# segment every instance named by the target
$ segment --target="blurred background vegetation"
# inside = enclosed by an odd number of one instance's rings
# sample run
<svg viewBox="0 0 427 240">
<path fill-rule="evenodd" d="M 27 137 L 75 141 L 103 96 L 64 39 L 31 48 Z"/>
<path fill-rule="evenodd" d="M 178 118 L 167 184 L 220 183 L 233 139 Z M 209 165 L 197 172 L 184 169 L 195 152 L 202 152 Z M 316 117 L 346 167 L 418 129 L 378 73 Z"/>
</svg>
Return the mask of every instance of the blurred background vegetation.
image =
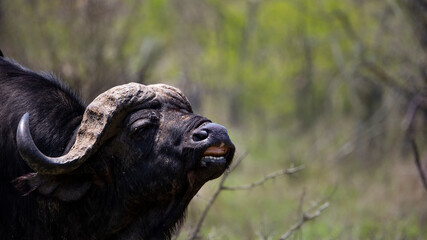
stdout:
<svg viewBox="0 0 427 240">
<path fill-rule="evenodd" d="M 226 182 L 230 185 L 238 185 L 252 182 L 275 170 L 304 164 L 305 170 L 289 177 L 284 176 L 247 191 L 230 191 L 222 193 L 209 213 L 201 233 L 203 239 L 277 239 L 297 221 L 302 209 L 307 209 L 312 202 L 329 196 L 330 206 L 319 218 L 307 224 L 294 235 L 294 239 L 427 239 L 427 195 L 415 166 L 410 140 L 417 140 L 424 171 L 427 171 L 426 140 L 427 100 L 427 2 L 420 0 L 178 0 L 103 0 L 48 1 L 36 0 L 0 0 L 0 47 L 5 55 L 36 71 L 51 71 L 59 76 L 88 102 L 100 93 L 113 86 L 133 81 L 147 84 L 163 82 L 181 88 L 191 102 L 196 112 L 227 126 L 241 156 L 246 150 L 249 154 Z M 190 205 L 187 219 L 178 239 L 187 239 L 219 181 L 213 181 L 204 187 Z"/>
</svg>

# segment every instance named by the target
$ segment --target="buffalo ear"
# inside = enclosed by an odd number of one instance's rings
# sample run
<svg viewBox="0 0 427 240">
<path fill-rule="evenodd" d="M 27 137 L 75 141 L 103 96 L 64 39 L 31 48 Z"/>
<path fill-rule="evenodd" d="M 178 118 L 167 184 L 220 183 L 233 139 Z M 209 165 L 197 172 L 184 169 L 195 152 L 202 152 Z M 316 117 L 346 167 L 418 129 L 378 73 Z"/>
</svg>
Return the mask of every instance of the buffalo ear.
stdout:
<svg viewBox="0 0 427 240">
<path fill-rule="evenodd" d="M 1 50 L 0 48 L 0 57 L 4 57 L 4 55 L 2 51 Z"/>
<path fill-rule="evenodd" d="M 92 177 L 83 175 L 43 175 L 36 173 L 31 173 L 20 177 L 12 181 L 12 182 L 19 191 L 23 193 L 23 196 L 27 196 L 32 192 L 36 190 L 42 195 L 54 197 L 66 202 L 75 201 L 80 199 L 86 194 L 90 187 L 92 183 Z"/>
</svg>

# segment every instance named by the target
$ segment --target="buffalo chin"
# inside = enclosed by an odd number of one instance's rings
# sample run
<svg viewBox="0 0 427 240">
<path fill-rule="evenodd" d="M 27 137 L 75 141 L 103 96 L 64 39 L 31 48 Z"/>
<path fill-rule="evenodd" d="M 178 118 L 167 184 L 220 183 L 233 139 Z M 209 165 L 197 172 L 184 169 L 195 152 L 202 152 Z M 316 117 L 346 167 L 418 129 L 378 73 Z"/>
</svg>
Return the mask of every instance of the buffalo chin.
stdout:
<svg viewBox="0 0 427 240">
<path fill-rule="evenodd" d="M 226 155 L 222 156 L 203 156 L 199 161 L 195 169 L 189 172 L 187 176 L 191 188 L 197 191 L 208 181 L 215 179 L 221 176 L 227 169 L 231 163 L 234 152 L 232 149 L 231 151 L 227 151 Z"/>
</svg>

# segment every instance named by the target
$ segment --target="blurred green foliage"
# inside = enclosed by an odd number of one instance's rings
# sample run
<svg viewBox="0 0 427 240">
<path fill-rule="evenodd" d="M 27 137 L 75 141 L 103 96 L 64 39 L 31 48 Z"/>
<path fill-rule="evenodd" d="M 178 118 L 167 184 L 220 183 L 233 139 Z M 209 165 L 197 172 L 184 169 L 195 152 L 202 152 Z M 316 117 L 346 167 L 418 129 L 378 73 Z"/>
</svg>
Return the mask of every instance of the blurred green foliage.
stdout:
<svg viewBox="0 0 427 240">
<path fill-rule="evenodd" d="M 310 200 L 321 198 L 333 192 L 330 208 L 314 222 L 306 224 L 295 239 L 426 239 L 427 207 L 424 193 L 405 140 L 404 124 L 413 97 L 426 90 L 426 52 L 423 43 L 423 12 L 413 5 L 418 1 L 312 0 L 183 0 L 179 1 L 153 0 L 138 1 L 100 0 L 53 1 L 31 0 L 0 0 L 0 47 L 7 56 L 33 69 L 54 72 L 88 101 L 112 86 L 132 81 L 146 83 L 164 82 L 181 88 L 191 101 L 196 111 L 227 126 L 241 154 L 248 149 L 249 155 L 229 180 L 231 186 L 251 182 L 274 170 L 296 164 L 306 164 L 306 170 L 291 178 L 281 178 L 260 188 L 244 192 L 225 192 L 219 199 L 209 216 L 202 232 L 205 239 L 276 239 L 295 223 L 303 191 L 306 199 L 301 206 L 307 209 Z M 194 225 L 217 181 L 206 185 L 190 206 L 189 215 L 180 237 L 184 239 Z M 415 116 L 414 129 L 418 140 L 424 144 L 425 113 Z"/>
</svg>

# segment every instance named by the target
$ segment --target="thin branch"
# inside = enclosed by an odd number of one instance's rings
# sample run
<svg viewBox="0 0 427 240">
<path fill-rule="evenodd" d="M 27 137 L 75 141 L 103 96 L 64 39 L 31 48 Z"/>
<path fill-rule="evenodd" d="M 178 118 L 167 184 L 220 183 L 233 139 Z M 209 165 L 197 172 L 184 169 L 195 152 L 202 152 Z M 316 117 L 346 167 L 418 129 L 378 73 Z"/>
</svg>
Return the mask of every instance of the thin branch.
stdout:
<svg viewBox="0 0 427 240">
<path fill-rule="evenodd" d="M 415 164 L 419 173 L 424 188 L 427 192 L 427 179 L 423 170 L 422 165 L 420 159 L 418 147 L 415 138 L 415 133 L 414 128 L 415 118 L 416 114 L 423 103 L 425 104 L 425 99 L 421 96 L 415 96 L 411 101 L 406 115 L 404 121 L 404 122 L 407 138 L 412 148 L 414 154 L 414 158 Z"/>
<path fill-rule="evenodd" d="M 275 178 L 282 175 L 289 175 L 300 171 L 304 169 L 304 165 L 302 165 L 300 166 L 288 169 L 283 169 L 269 174 L 262 179 L 259 180 L 250 184 L 238 186 L 234 186 L 230 187 L 224 186 L 221 188 L 224 190 L 248 190 L 261 185 L 265 183 L 267 181 Z"/>
<path fill-rule="evenodd" d="M 421 97 L 420 94 L 414 97 L 413 97 L 409 104 L 408 109 L 402 122 L 403 129 L 405 130 L 408 135 L 412 135 L 414 133 L 413 128 L 415 117 L 420 107 L 422 107 L 423 100 L 422 95 Z"/>
<path fill-rule="evenodd" d="M 245 152 L 236 160 L 234 165 L 230 167 L 230 169 L 226 172 L 225 172 L 220 181 L 218 188 L 209 200 L 199 219 L 195 228 L 191 234 L 188 240 L 193 240 L 197 239 L 199 233 L 203 223 L 210 209 L 216 200 L 220 193 L 224 190 L 247 190 L 261 185 L 268 180 L 273 179 L 281 175 L 289 175 L 295 173 L 304 169 L 304 166 L 300 166 L 288 169 L 284 169 L 276 172 L 271 173 L 264 178 L 258 181 L 251 184 L 233 187 L 228 187 L 224 186 L 225 181 L 231 172 L 236 169 L 245 157 L 246 157 L 247 153 Z"/>
<path fill-rule="evenodd" d="M 408 98 L 412 98 L 416 93 L 417 91 L 414 90 L 404 86 L 404 85 L 398 83 L 398 81 L 391 76 L 383 69 L 379 66 L 379 65 L 367 60 L 363 59 L 361 63 L 363 67 L 376 76 L 376 80 L 391 88 L 397 92 L 401 93 Z"/>
<path fill-rule="evenodd" d="M 422 182 L 425 190 L 427 191 L 427 180 L 420 161 L 419 153 L 417 145 L 415 140 L 412 136 L 412 138 L 410 138 L 410 142 L 414 153 L 414 157 L 415 163 L 417 168 Z"/>
<path fill-rule="evenodd" d="M 319 204 L 314 205 L 315 211 L 311 214 L 308 213 L 309 211 L 303 213 L 301 217 L 296 224 L 293 225 L 286 233 L 281 236 L 279 240 L 284 240 L 289 238 L 293 233 L 299 229 L 307 222 L 313 220 L 321 215 L 321 214 L 325 209 L 329 207 L 329 202 L 325 202 L 325 203 L 319 206 Z"/>
<path fill-rule="evenodd" d="M 395 78 L 390 75 L 382 68 L 377 64 L 373 62 L 368 60 L 365 53 L 366 46 L 365 45 L 355 30 L 348 16 L 344 12 L 340 11 L 335 11 L 334 15 L 340 22 L 343 26 L 348 36 L 355 41 L 355 43 L 359 45 L 360 51 L 359 55 L 360 61 L 360 67 L 368 71 L 373 74 L 376 78 L 371 80 L 375 82 L 379 82 L 388 87 L 389 87 L 398 92 L 401 93 L 408 98 L 412 98 L 418 91 L 414 89 L 409 88 L 404 85 L 399 83 Z"/>
<path fill-rule="evenodd" d="M 238 157 L 234 163 L 230 168 L 224 175 L 227 175 L 234 171 L 240 164 L 242 161 L 247 155 L 248 154 L 247 151 L 245 152 L 240 156 Z"/>
</svg>

